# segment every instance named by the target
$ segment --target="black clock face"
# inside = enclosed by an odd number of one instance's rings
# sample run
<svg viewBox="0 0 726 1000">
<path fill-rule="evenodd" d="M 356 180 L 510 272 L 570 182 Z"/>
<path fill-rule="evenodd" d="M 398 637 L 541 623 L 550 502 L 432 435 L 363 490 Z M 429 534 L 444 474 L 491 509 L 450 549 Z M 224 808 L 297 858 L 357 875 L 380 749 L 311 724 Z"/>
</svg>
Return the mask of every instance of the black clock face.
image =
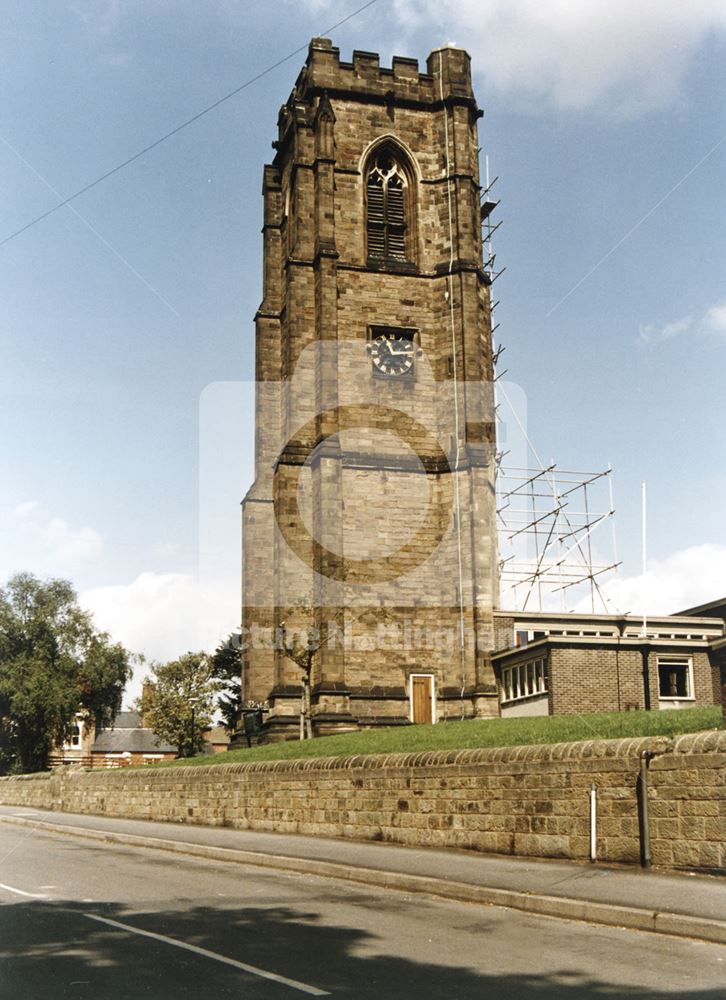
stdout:
<svg viewBox="0 0 726 1000">
<path fill-rule="evenodd" d="M 406 375 L 412 373 L 414 362 L 414 345 L 412 339 L 397 337 L 395 333 L 379 333 L 372 342 L 370 351 L 375 373 L 393 377 Z"/>
</svg>

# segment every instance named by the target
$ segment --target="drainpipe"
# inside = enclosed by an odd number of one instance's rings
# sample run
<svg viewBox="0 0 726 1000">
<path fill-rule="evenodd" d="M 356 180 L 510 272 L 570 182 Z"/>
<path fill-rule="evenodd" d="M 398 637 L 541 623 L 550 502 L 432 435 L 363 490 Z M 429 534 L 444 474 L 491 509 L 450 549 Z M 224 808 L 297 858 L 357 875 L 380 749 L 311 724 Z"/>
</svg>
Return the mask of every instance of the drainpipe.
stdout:
<svg viewBox="0 0 726 1000">
<path fill-rule="evenodd" d="M 643 750 L 640 755 L 640 767 L 637 782 L 637 791 L 640 846 L 640 863 L 643 868 L 651 867 L 650 835 L 648 805 L 648 766 L 651 759 L 657 754 L 653 751 Z"/>
<path fill-rule="evenodd" d="M 650 683 L 649 666 L 649 655 L 651 648 L 648 644 L 644 644 L 641 648 L 642 666 L 643 689 L 644 705 L 645 710 L 651 710 L 651 705 Z"/>
</svg>

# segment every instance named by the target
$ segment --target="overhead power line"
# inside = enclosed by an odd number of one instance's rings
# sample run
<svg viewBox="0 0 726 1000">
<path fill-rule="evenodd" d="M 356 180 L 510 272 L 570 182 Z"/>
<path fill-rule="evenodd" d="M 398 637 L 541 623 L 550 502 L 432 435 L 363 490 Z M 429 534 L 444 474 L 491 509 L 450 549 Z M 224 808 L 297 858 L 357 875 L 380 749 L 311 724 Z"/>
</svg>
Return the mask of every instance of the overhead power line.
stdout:
<svg viewBox="0 0 726 1000">
<path fill-rule="evenodd" d="M 249 87 L 294 57 L 307 49 L 307 44 L 300 46 L 252 77 L 236 88 L 218 99 L 146 146 L 53 206 L 1 240 L 0 246 L 4 245 L 36 225 L 142 157 Z M 328 35 L 378 2 L 380 0 L 368 0 L 365 4 L 324 30 L 323 34 Z"/>
</svg>

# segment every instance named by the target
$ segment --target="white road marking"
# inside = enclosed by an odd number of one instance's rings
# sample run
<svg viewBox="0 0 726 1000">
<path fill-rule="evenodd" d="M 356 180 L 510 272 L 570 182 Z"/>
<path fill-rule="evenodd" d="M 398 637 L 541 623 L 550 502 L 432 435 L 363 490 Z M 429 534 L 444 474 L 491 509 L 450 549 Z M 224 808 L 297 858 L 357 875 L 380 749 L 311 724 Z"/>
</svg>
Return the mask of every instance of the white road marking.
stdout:
<svg viewBox="0 0 726 1000">
<path fill-rule="evenodd" d="M 47 899 L 48 897 L 42 894 L 32 893 L 19 889 L 3 883 L 0 883 L 0 889 L 4 889 L 8 891 L 25 897 L 41 899 Z"/>
<path fill-rule="evenodd" d="M 252 974 L 262 978 L 280 983 L 307 994 L 317 996 L 331 995 L 328 992 L 315 987 L 233 959 L 198 946 L 117 921 L 86 912 L 86 918 L 132 933 L 159 941 L 189 951 Z"/>
</svg>

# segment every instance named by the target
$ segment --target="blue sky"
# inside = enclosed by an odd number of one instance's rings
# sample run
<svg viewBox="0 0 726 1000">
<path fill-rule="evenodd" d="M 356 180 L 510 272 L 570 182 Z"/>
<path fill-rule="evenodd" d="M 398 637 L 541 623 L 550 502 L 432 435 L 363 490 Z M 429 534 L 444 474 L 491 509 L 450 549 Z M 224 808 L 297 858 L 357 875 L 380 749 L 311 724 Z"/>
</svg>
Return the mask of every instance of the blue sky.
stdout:
<svg viewBox="0 0 726 1000">
<path fill-rule="evenodd" d="M 380 0 L 332 34 L 345 60 L 354 48 L 418 57 L 449 40 L 470 49 L 479 104 L 486 110 L 479 138 L 489 156 L 504 224 L 496 236 L 497 261 L 508 268 L 496 284 L 506 375 L 525 395 L 529 434 L 542 458 L 576 470 L 614 467 L 620 578 L 611 585 L 624 610 L 668 611 L 722 595 L 726 573 L 723 374 L 726 349 L 726 230 L 723 224 L 723 182 L 726 171 L 726 12 L 721 2 L 527 2 L 523 0 Z M 249 477 L 249 383 L 253 374 L 253 316 L 260 299 L 261 170 L 272 154 L 276 117 L 305 58 L 301 53 L 55 214 L 0 247 L 2 488 L 0 495 L 0 581 L 16 570 L 69 577 L 102 625 L 139 652 L 166 658 L 198 645 L 210 646 L 238 622 L 239 500 Z M 59 0 L 30 4 L 6 0 L 0 62 L 4 99 L 0 107 L 1 239 L 327 29 L 361 3 L 289 2 Z M 648 581 L 640 577 L 640 481 L 649 484 Z"/>
</svg>

